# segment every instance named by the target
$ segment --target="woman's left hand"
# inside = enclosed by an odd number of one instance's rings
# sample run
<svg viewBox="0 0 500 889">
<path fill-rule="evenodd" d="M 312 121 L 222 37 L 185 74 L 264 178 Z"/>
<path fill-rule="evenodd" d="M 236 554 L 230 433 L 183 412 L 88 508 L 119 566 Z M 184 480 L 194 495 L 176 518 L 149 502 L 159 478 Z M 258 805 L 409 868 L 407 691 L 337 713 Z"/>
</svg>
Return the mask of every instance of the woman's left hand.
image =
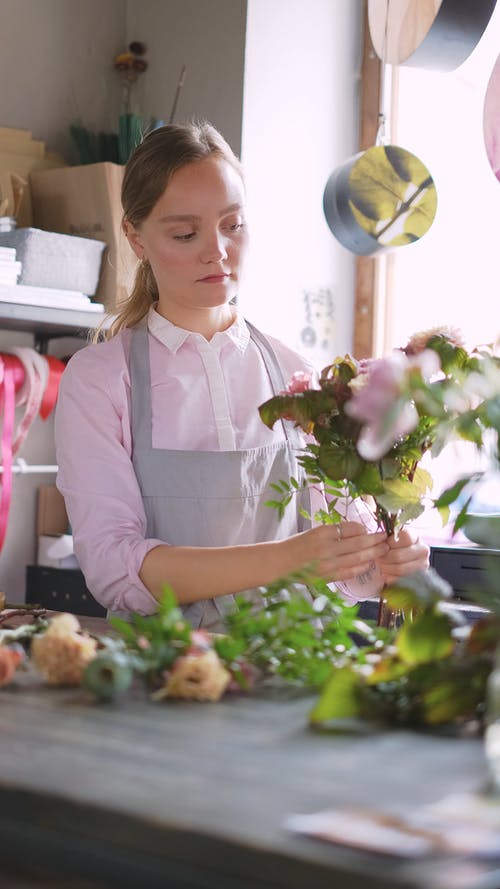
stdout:
<svg viewBox="0 0 500 889">
<path fill-rule="evenodd" d="M 389 551 L 377 561 L 385 583 L 390 583 L 402 576 L 429 568 L 429 547 L 422 542 L 416 535 L 407 530 L 403 529 L 398 532 L 397 538 L 393 535 L 388 538 L 386 542 L 389 546 Z"/>
</svg>

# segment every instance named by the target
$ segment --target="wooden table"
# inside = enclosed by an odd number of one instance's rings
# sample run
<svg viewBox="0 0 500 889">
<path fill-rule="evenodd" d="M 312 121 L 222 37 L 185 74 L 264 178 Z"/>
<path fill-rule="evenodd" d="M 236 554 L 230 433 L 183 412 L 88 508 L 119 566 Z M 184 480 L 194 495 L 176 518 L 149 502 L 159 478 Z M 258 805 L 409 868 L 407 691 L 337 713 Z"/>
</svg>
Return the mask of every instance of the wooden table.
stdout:
<svg viewBox="0 0 500 889">
<path fill-rule="evenodd" d="M 140 686 L 114 705 L 92 704 L 81 690 L 45 689 L 28 676 L 23 687 L 13 686 L 0 690 L 0 886 L 93 887 L 215 887 L 219 889 L 252 889 L 256 887 L 379 889 L 390 887 L 416 887 L 432 889 L 499 889 L 500 867 L 443 857 L 421 861 L 401 860 L 360 852 L 290 833 L 283 826 L 287 814 L 313 812 L 344 803 L 369 804 L 393 814 L 457 791 L 477 791 L 484 785 L 486 774 L 481 740 L 391 731 L 361 736 L 331 736 L 312 732 L 306 725 L 312 698 L 273 699 L 269 696 L 229 696 L 217 704 L 174 702 L 152 703 Z M 25 880 L 28 861 L 31 883 Z"/>
</svg>

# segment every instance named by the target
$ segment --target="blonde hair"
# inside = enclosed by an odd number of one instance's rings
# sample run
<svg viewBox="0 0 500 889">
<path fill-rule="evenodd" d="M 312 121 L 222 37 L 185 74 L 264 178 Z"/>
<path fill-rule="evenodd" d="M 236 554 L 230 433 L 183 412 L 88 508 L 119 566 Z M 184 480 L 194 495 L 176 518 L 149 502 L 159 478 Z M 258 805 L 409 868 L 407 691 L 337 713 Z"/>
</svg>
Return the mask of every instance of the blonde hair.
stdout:
<svg viewBox="0 0 500 889">
<path fill-rule="evenodd" d="M 136 228 L 146 219 L 164 192 L 173 174 L 185 165 L 211 157 L 222 158 L 232 165 L 242 177 L 242 171 L 240 162 L 224 138 L 210 123 L 204 121 L 175 125 L 165 125 L 150 132 L 135 150 L 126 164 L 121 192 L 123 218 Z M 158 299 L 158 289 L 151 267 L 147 261 L 141 261 L 138 265 L 131 293 L 117 310 L 108 329 L 103 331 L 103 323 L 94 335 L 93 341 L 111 338 L 124 328 L 135 327 L 144 319 L 153 303 Z"/>
</svg>

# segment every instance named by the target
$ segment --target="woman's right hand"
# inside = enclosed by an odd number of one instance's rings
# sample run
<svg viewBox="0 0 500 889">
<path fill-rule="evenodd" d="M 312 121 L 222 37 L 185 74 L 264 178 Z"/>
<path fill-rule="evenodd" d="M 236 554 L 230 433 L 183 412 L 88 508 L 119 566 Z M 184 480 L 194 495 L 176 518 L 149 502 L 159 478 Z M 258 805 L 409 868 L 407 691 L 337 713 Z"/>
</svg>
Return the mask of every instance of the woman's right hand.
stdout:
<svg viewBox="0 0 500 889">
<path fill-rule="evenodd" d="M 343 522 L 335 525 L 322 525 L 293 536 L 286 541 L 292 546 L 296 570 L 312 570 L 317 577 L 321 577 L 328 582 L 339 580 L 349 580 L 374 567 L 375 560 L 383 557 L 389 550 L 386 532 L 368 533 L 363 525 L 357 522 Z"/>
</svg>

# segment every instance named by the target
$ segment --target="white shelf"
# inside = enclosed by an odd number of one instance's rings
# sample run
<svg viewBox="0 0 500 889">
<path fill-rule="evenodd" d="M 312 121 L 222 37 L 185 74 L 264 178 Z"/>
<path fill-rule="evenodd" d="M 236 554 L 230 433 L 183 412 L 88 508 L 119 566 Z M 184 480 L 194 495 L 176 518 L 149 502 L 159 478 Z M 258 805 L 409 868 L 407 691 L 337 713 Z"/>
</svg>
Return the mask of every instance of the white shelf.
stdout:
<svg viewBox="0 0 500 889">
<path fill-rule="evenodd" d="M 94 330 L 103 321 L 103 314 L 86 310 L 50 307 L 30 305 L 0 301 L 0 330 L 26 331 L 33 334 L 38 345 L 50 339 L 63 336 L 71 336 L 87 338 L 90 331 Z"/>
</svg>

